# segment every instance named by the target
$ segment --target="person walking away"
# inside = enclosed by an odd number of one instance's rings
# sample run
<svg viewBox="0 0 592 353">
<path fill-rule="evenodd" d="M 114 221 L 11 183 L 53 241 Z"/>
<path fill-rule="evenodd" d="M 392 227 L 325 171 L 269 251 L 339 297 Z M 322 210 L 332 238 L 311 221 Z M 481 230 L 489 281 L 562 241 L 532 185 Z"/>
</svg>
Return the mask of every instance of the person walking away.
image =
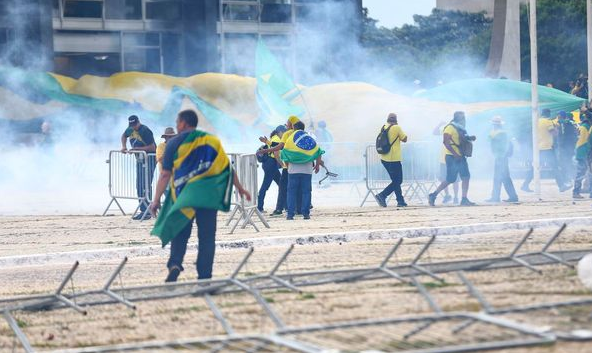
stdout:
<svg viewBox="0 0 592 353">
<path fill-rule="evenodd" d="M 397 203 L 397 207 L 406 207 L 407 205 L 403 196 L 401 186 L 403 179 L 401 142 L 406 143 L 408 138 L 398 123 L 396 114 L 390 113 L 387 119 L 387 123 L 381 128 L 381 134 L 385 133 L 388 143 L 390 147 L 386 153 L 380 153 L 381 162 L 389 175 L 391 182 L 384 190 L 376 195 L 376 200 L 381 207 L 387 207 L 387 198 L 394 192 L 396 196 Z"/>
<path fill-rule="evenodd" d="M 467 158 L 472 155 L 472 142 L 476 140 L 476 136 L 469 136 L 465 130 L 466 122 L 465 112 L 460 111 L 454 112 L 453 120 L 444 128 L 443 135 L 443 144 L 446 155 L 445 159 L 447 174 L 446 181 L 442 182 L 434 192 L 428 195 L 429 206 L 434 206 L 438 194 L 457 179 L 460 176 L 462 187 L 462 197 L 460 205 L 465 206 L 474 206 L 475 204 L 468 199 L 468 192 L 470 180 L 470 172 L 468 167 Z"/>
<path fill-rule="evenodd" d="M 494 165 L 493 186 L 491 198 L 485 201 L 487 202 L 500 203 L 501 186 L 503 185 L 508 196 L 508 199 L 504 200 L 504 202 L 518 202 L 518 197 L 510 175 L 509 164 L 508 160 L 511 156 L 513 152 L 513 147 L 511 142 L 507 133 L 503 128 L 504 121 L 501 117 L 497 116 L 492 119 L 493 129 L 489 135 L 490 140 L 491 150 L 494 157 Z"/>
<path fill-rule="evenodd" d="M 452 185 L 454 195 L 454 199 L 450 194 L 449 189 L 451 187 L 447 186 L 444 190 L 444 194 L 442 203 L 445 204 L 452 202 L 454 204 L 458 204 L 459 179 L 457 178 L 455 182 Z M 446 173 L 447 175 L 445 158 L 446 156 L 446 149 L 442 148 L 440 153 L 439 180 L 441 183 L 446 181 Z M 433 136 L 443 136 L 443 129 L 447 124 L 446 122 L 442 122 L 436 126 L 433 131 Z"/>
<path fill-rule="evenodd" d="M 287 220 L 293 220 L 296 213 L 297 200 L 300 194 L 302 198 L 300 212 L 305 220 L 310 219 L 310 214 L 312 190 L 312 177 L 313 171 L 318 174 L 320 167 L 324 164 L 321 157 L 324 151 L 320 149 L 317 143 L 305 130 L 305 125 L 301 121 L 294 124 L 294 131 L 286 141 L 281 153 L 281 159 L 288 164 L 288 174 L 289 172 L 287 203 L 288 208 L 287 215 Z"/>
<path fill-rule="evenodd" d="M 275 157 L 274 153 L 263 153 L 265 154 L 258 155 L 261 162 L 264 173 L 264 178 L 258 194 L 258 198 L 257 207 L 260 212 L 264 212 L 264 203 L 266 194 L 273 181 L 279 186 L 281 181 L 281 174 L 279 170 L 280 166 Z M 267 150 L 271 147 L 274 147 L 281 142 L 281 136 L 286 130 L 285 126 L 281 125 L 271 132 L 269 143 L 264 146 L 263 150 Z"/>
<path fill-rule="evenodd" d="M 560 111 L 558 115 L 557 153 L 560 172 L 563 178 L 566 182 L 574 178 L 574 162 L 575 148 L 578 137 L 578 129 L 573 120 L 573 115 L 564 111 Z"/>
<path fill-rule="evenodd" d="M 551 169 L 560 192 L 564 192 L 570 188 L 565 185 L 559 171 L 554 143 L 554 139 L 557 135 L 557 127 L 551 119 L 549 109 L 543 109 L 541 116 L 538 120 L 538 144 L 541 167 L 545 166 Z M 532 165 L 522 185 L 521 190 L 527 192 L 533 192 L 530 188 L 530 184 L 534 177 L 534 170 Z"/>
<path fill-rule="evenodd" d="M 265 153 L 273 153 L 282 166 L 282 172 L 280 182 L 277 205 L 271 216 L 278 216 L 282 215 L 284 209 L 287 209 L 287 192 L 289 175 L 288 170 L 288 165 L 281 160 L 279 153 L 284 147 L 287 141 L 294 132 L 293 125 L 301 120 L 295 116 L 290 116 L 285 124 L 287 129 L 283 134 L 280 142 L 274 147 L 269 148 Z M 267 138 L 262 136 L 261 142 L 268 143 Z M 257 153 L 262 155 L 262 152 Z"/>
<path fill-rule="evenodd" d="M 176 136 L 175 130 L 171 127 L 167 127 L 161 137 L 161 138 L 165 140 L 159 144 L 158 145 L 156 149 L 156 161 L 158 165 L 160 173 L 162 170 L 162 162 L 167 142 L 172 138 Z"/>
<path fill-rule="evenodd" d="M 168 142 L 163 159 L 163 170 L 158 180 L 154 199 L 150 206 L 151 213 L 158 217 L 151 234 L 160 237 L 163 247 L 170 242 L 170 256 L 167 264 L 168 272 L 165 282 L 175 282 L 183 269 L 182 263 L 185 255 L 188 241 L 191 235 L 193 221 L 195 220 L 198 230 L 198 252 L 196 266 L 199 280 L 211 279 L 215 252 L 215 241 L 218 210 L 229 212 L 233 185 L 237 188 L 239 195 L 250 201 L 251 195 L 241 185 L 219 140 L 216 136 L 196 129 L 198 122 L 197 114 L 191 110 L 179 112 L 176 123 L 179 134 Z M 169 185 L 165 202 L 160 211 L 161 205 L 160 200 L 167 187 Z"/>
<path fill-rule="evenodd" d="M 140 205 L 139 209 L 140 213 L 132 217 L 135 220 L 143 220 L 150 219 L 151 215 L 146 212 L 147 204 L 152 198 L 152 184 L 154 172 L 156 165 L 156 159 L 154 154 L 156 150 L 155 140 L 152 131 L 148 127 L 142 124 L 136 115 L 128 116 L 128 127 L 121 136 L 121 143 L 122 147 L 121 152 L 125 153 L 128 152 L 127 143 L 128 138 L 132 149 L 129 151 L 143 151 L 148 153 L 146 162 L 141 158 L 137 158 L 136 169 L 136 187 Z M 145 171 L 147 170 L 148 175 L 146 186 Z"/>
<path fill-rule="evenodd" d="M 576 176 L 574 182 L 574 187 L 572 195 L 573 199 L 582 199 L 583 197 L 581 194 L 583 181 L 588 174 L 588 182 L 590 182 L 590 175 L 589 157 L 591 148 L 590 141 L 590 135 L 591 125 L 588 114 L 580 114 L 580 120 L 581 122 L 578 127 L 579 134 L 575 149 L 576 171 Z M 590 196 L 592 198 L 592 192 Z"/>
</svg>

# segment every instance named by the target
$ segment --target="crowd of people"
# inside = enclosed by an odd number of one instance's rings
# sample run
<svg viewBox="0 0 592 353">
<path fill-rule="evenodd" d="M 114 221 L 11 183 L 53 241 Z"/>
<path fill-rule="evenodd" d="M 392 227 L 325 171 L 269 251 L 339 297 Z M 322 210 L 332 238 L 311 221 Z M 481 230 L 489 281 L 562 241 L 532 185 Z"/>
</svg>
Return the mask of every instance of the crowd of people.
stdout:
<svg viewBox="0 0 592 353">
<path fill-rule="evenodd" d="M 218 139 L 214 136 L 196 129 L 198 124 L 197 114 L 190 109 L 177 114 L 177 129 L 167 127 L 161 137 L 164 141 L 157 145 L 152 131 L 134 115 L 128 117 L 128 127 L 121 136 L 121 152 L 146 151 L 147 160 L 137 159 L 137 193 L 140 200 L 139 211 L 133 219 L 144 220 L 156 216 L 161 207 L 160 200 L 166 192 L 169 196 L 164 207 L 166 215 L 158 218 L 153 234 L 171 233 L 162 238 L 164 244 L 171 242 L 171 252 L 167 267 L 169 271 L 166 282 L 175 282 L 183 269 L 182 264 L 194 219 L 198 225 L 199 246 L 197 263 L 198 279 L 211 278 L 214 255 L 217 211 L 229 208 L 230 199 L 214 203 L 209 195 L 206 206 L 196 199 L 204 200 L 197 194 L 191 199 L 186 186 L 204 175 L 220 177 L 231 167 Z M 284 125 L 277 126 L 268 136 L 259 137 L 264 144 L 256 153 L 263 169 L 264 177 L 257 197 L 257 209 L 263 213 L 267 192 L 274 182 L 278 188 L 278 195 L 272 216 L 282 216 L 291 221 L 299 214 L 305 220 L 311 219 L 312 199 L 312 175 L 324 167 L 324 150 L 319 146 L 329 146 L 333 139 L 324 122 L 320 122 L 314 132 L 307 132 L 305 124 L 296 116 L 290 116 Z M 587 192 L 592 199 L 591 167 L 592 111 L 583 106 L 576 122 L 572 113 L 560 111 L 553 117 L 549 109 L 543 109 L 538 120 L 538 146 L 543 171 L 551 171 L 560 191 L 572 190 L 574 199 L 583 198 L 582 193 Z M 428 195 L 428 205 L 435 206 L 439 193 L 444 193 L 442 204 L 452 203 L 464 206 L 476 205 L 468 197 L 471 175 L 467 158 L 472 157 L 473 143 L 478 137 L 467 133 L 465 112 L 456 111 L 449 123 L 440 123 L 432 133 L 441 137 L 440 183 L 434 191 Z M 403 175 L 403 162 L 402 144 L 408 142 L 408 136 L 400 125 L 396 114 L 391 113 L 380 128 L 376 141 L 376 151 L 391 183 L 374 197 L 380 206 L 386 207 L 391 195 L 395 194 L 397 207 L 408 207 L 402 191 Z M 503 202 L 514 203 L 520 201 L 510 174 L 509 160 L 514 152 L 512 138 L 504 128 L 505 122 L 501 116 L 491 118 L 491 129 L 488 138 L 493 159 L 493 182 L 491 196 L 486 202 L 499 203 L 503 185 L 508 197 Z M 235 173 L 229 172 L 228 183 L 236 187 L 238 194 L 250 200 L 251 196 L 242 186 Z M 144 178 L 146 166 L 150 177 L 158 164 L 160 173 L 155 192 L 152 196 L 152 177 Z M 530 185 L 534 173 L 531 167 L 520 190 L 531 193 Z M 213 199 L 226 197 L 223 181 L 212 187 L 222 190 Z M 180 221 L 184 227 L 176 230 L 174 225 Z M 584 179 L 588 179 L 588 189 L 584 190 Z M 167 220 L 173 219 L 171 225 L 163 225 Z M 448 188 L 453 185 L 454 199 Z M 126 149 L 129 140 L 131 150 Z M 146 200 L 153 200 L 149 206 Z M 206 140 L 200 140 L 206 134 Z"/>
</svg>

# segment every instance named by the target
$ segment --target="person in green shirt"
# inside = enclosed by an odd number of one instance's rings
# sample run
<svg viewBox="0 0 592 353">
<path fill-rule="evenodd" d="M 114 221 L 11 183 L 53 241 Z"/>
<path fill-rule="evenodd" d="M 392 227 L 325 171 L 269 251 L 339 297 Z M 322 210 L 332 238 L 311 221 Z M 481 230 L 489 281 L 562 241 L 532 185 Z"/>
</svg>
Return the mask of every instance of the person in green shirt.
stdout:
<svg viewBox="0 0 592 353">
<path fill-rule="evenodd" d="M 504 121 L 501 117 L 497 116 L 492 119 L 493 130 L 491 132 L 489 137 L 491 146 L 491 150 L 494 157 L 494 165 L 493 186 L 491 198 L 485 201 L 496 203 L 500 202 L 501 186 L 503 185 L 509 198 L 503 201 L 506 202 L 518 202 L 518 197 L 510 175 L 508 160 L 512 153 L 512 146 L 507 133 L 503 128 Z"/>
<path fill-rule="evenodd" d="M 589 166 L 588 159 L 591 147 L 590 142 L 590 134 L 591 124 L 589 114 L 581 114 L 580 118 L 581 122 L 578 128 L 579 134 L 575 150 L 575 159 L 577 163 L 577 170 L 574 182 L 574 187 L 572 195 L 574 199 L 581 199 L 584 197 L 580 194 L 582 187 L 582 183 L 587 174 L 589 176 Z M 592 198 L 592 191 L 591 196 Z"/>
</svg>

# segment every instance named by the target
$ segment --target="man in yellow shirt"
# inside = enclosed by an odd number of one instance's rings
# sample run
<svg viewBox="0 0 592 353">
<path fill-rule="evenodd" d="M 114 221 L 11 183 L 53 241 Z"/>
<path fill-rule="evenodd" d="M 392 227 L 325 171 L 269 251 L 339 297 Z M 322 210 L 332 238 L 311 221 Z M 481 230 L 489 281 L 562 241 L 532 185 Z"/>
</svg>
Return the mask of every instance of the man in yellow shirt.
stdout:
<svg viewBox="0 0 592 353">
<path fill-rule="evenodd" d="M 391 182 L 383 191 L 376 195 L 376 199 L 379 205 L 383 207 L 387 207 L 386 199 L 394 192 L 397 200 L 397 207 L 407 207 L 402 192 L 401 185 L 403 180 L 401 144 L 407 142 L 408 137 L 406 135 L 398 124 L 397 115 L 393 113 L 390 113 L 387 119 L 387 123 L 382 127 L 382 131 L 387 131 L 388 139 L 390 146 L 390 150 L 385 154 L 380 154 L 381 162 L 389 175 Z"/>
<path fill-rule="evenodd" d="M 569 189 L 570 187 L 564 184 L 563 179 L 559 171 L 556 154 L 554 140 L 557 135 L 557 127 L 551 118 L 551 113 L 549 109 L 543 109 L 541 116 L 538 121 L 538 146 L 541 169 L 544 167 L 550 168 L 552 171 L 560 192 L 563 192 Z M 521 187 L 521 190 L 527 192 L 532 192 L 530 185 L 534 176 L 534 169 L 531 167 Z"/>
<path fill-rule="evenodd" d="M 176 136 L 175 130 L 171 127 L 167 127 L 164 132 L 164 134 L 160 137 L 164 139 L 164 141 L 157 146 L 156 151 L 156 161 L 159 167 L 159 171 L 162 171 L 162 162 L 167 142 L 172 138 Z"/>
<path fill-rule="evenodd" d="M 442 182 L 435 192 L 429 194 L 429 205 L 434 206 L 437 195 L 451 184 L 455 182 L 460 175 L 462 185 L 462 196 L 460 205 L 465 206 L 474 206 L 475 204 L 468 199 L 468 193 L 470 178 L 470 174 L 466 157 L 466 151 L 461 151 L 461 139 L 465 141 L 475 141 L 477 137 L 468 135 L 465 129 L 466 123 L 466 118 L 464 112 L 458 111 L 454 113 L 453 121 L 444 128 L 443 135 L 443 144 L 445 152 L 446 172 L 446 180 Z"/>
</svg>

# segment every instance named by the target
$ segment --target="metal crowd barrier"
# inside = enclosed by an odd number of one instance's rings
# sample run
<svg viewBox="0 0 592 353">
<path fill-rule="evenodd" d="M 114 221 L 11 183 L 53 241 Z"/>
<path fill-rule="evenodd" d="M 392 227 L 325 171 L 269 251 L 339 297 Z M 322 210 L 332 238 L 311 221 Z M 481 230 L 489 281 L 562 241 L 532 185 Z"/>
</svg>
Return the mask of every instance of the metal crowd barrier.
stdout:
<svg viewBox="0 0 592 353">
<path fill-rule="evenodd" d="M 233 209 L 229 218 L 226 223 L 226 227 L 233 223 L 229 234 L 233 234 L 237 227 L 240 225 L 241 229 L 245 229 L 247 225 L 251 225 L 259 233 L 259 229 L 253 220 L 255 214 L 266 228 L 270 227 L 264 216 L 257 208 L 258 191 L 259 187 L 258 182 L 258 162 L 255 154 L 237 154 L 233 153 L 228 155 L 240 182 L 243 186 L 251 195 L 251 201 L 247 201 L 241 197 L 236 189 L 234 190 L 233 201 L 232 200 Z"/>
<path fill-rule="evenodd" d="M 135 216 L 142 206 L 146 207 L 142 218 L 149 212 L 148 208 L 153 194 L 153 174 L 156 163 L 154 154 L 143 151 L 129 151 L 124 153 L 120 151 L 109 151 L 109 159 L 106 161 L 109 165 L 109 194 L 111 199 L 103 214 L 105 216 L 114 202 L 124 216 L 126 214 L 118 200 L 125 199 L 134 200 L 138 200 L 138 205 L 132 215 Z"/>
<path fill-rule="evenodd" d="M 424 202 L 427 198 L 428 194 L 437 186 L 438 172 L 438 160 L 437 149 L 432 142 L 420 141 L 422 142 L 411 142 L 402 145 L 402 155 L 403 181 L 402 185 L 403 195 L 407 201 L 415 201 Z M 391 183 L 391 180 L 383 165 L 382 166 L 380 155 L 376 152 L 375 145 L 370 145 L 366 147 L 364 154 L 365 174 L 364 178 L 367 192 L 360 206 L 362 208 L 367 201 L 370 195 L 374 197 Z"/>
</svg>

